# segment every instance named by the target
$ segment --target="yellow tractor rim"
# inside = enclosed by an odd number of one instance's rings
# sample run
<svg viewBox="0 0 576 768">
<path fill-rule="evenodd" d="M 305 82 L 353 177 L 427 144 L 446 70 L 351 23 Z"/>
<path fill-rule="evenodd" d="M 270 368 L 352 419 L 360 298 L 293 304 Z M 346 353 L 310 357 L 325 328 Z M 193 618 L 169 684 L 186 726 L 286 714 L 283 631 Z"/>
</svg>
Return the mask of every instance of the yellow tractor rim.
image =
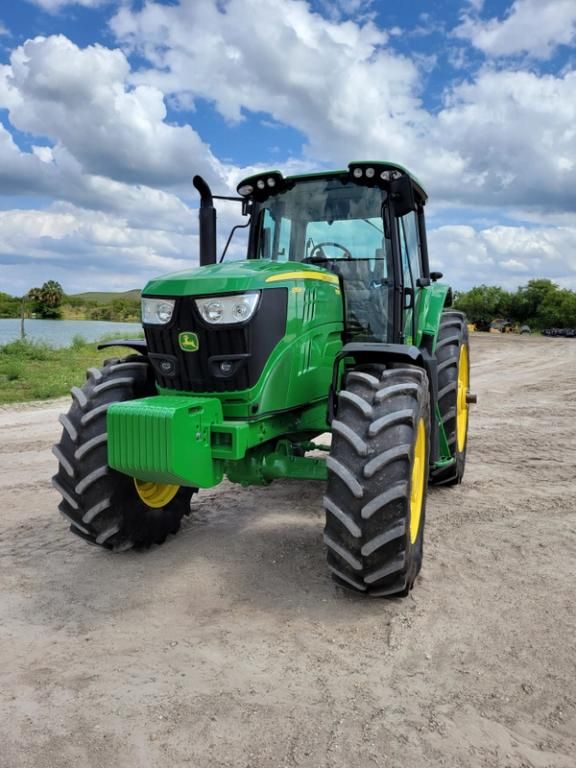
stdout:
<svg viewBox="0 0 576 768">
<path fill-rule="evenodd" d="M 458 368 L 457 414 L 456 430 L 457 434 L 457 449 L 460 454 L 465 450 L 468 422 L 468 407 L 467 396 L 469 388 L 469 363 L 468 346 L 464 343 L 460 349 Z"/>
<path fill-rule="evenodd" d="M 134 482 L 137 493 L 140 499 L 149 507 L 157 509 L 164 507 L 175 497 L 180 487 L 181 486 L 175 485 L 143 481 L 134 478 Z"/>
<path fill-rule="evenodd" d="M 424 495 L 426 475 L 426 427 L 423 419 L 421 418 L 418 423 L 411 478 L 410 517 L 410 540 L 412 544 L 416 541 L 420 527 Z"/>
</svg>

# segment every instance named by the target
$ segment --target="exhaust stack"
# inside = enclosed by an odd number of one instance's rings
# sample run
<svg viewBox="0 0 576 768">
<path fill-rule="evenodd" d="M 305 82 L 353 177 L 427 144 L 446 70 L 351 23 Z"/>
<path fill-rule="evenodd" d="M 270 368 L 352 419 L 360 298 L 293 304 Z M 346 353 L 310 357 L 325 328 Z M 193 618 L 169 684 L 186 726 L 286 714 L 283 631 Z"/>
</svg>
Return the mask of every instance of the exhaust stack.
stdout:
<svg viewBox="0 0 576 768">
<path fill-rule="evenodd" d="M 201 176 L 197 175 L 193 179 L 193 185 L 198 190 L 201 199 L 199 211 L 199 239 L 200 243 L 199 256 L 199 260 L 200 266 L 215 264 L 217 260 L 216 251 L 216 210 L 213 204 L 213 198 L 210 188 L 205 180 Z"/>
</svg>

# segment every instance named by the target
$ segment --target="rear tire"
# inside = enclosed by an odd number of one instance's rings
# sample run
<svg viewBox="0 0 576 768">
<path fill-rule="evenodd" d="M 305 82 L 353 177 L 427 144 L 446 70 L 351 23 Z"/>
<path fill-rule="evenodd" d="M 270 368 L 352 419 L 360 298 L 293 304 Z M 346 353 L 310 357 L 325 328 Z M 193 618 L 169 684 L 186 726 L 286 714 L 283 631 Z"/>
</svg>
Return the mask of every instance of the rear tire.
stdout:
<svg viewBox="0 0 576 768">
<path fill-rule="evenodd" d="M 336 582 L 350 589 L 374 596 L 406 596 L 411 589 L 422 565 L 426 494 L 429 460 L 430 411 L 428 381 L 425 371 L 414 367 L 396 367 L 373 373 L 358 369 L 348 374 L 345 388 L 339 393 L 337 414 L 332 424 L 332 447 L 328 460 L 328 482 L 324 503 L 326 518 L 324 540 L 327 546 L 328 565 Z"/>
<path fill-rule="evenodd" d="M 442 312 L 441 322 L 436 349 L 436 355 L 438 366 L 438 402 L 441 420 L 444 426 L 451 455 L 455 460 L 454 464 L 438 470 L 432 470 L 430 481 L 436 485 L 456 485 L 462 481 L 465 469 L 467 444 L 468 420 L 468 406 L 465 400 L 467 392 L 458 394 L 462 386 L 463 366 L 468 366 L 469 375 L 469 345 L 467 324 L 465 315 L 461 312 L 451 310 Z M 464 410 L 462 400 L 464 396 Z"/>
<path fill-rule="evenodd" d="M 73 401 L 68 413 L 60 417 L 63 430 L 60 442 L 52 449 L 59 463 L 57 474 L 53 478 L 53 485 L 63 496 L 58 508 L 70 524 L 70 530 L 91 543 L 116 551 L 163 543 L 168 535 L 178 532 L 183 516 L 190 513 L 190 498 L 197 489 L 181 487 L 173 498 L 163 507 L 151 507 L 143 501 L 137 492 L 133 478 L 107 467 L 107 450 L 106 411 L 111 404 L 156 394 L 150 363 L 141 355 L 131 355 L 123 360 L 113 359 L 107 361 L 102 369 L 92 368 L 87 371 L 87 381 L 81 389 L 74 386 L 71 392 Z"/>
</svg>

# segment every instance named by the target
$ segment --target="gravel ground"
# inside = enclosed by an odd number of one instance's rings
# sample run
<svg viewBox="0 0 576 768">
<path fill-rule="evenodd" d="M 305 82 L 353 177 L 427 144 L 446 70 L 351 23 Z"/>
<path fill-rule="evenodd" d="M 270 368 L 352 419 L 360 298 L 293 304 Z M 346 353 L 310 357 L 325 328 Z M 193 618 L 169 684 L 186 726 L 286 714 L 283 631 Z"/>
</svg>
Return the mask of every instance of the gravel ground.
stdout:
<svg viewBox="0 0 576 768">
<path fill-rule="evenodd" d="M 67 409 L 67 400 L 0 408 L 0 491 L 3 499 L 0 531 L 0 768 L 175 768 L 278 768 L 294 766 L 344 768 L 445 766 L 449 768 L 572 768 L 576 767 L 576 575 L 576 344 L 575 340 L 475 335 L 472 340 L 473 388 L 480 397 L 471 419 L 468 467 L 462 486 L 430 490 L 423 571 L 410 597 L 399 601 L 367 600 L 349 596 L 330 583 L 322 543 L 321 485 L 280 481 L 267 488 L 245 489 L 226 483 L 195 498 L 193 515 L 176 538 L 145 554 L 110 555 L 68 534 L 49 481 L 56 465 L 49 448 L 59 435 L 58 413 Z"/>
</svg>

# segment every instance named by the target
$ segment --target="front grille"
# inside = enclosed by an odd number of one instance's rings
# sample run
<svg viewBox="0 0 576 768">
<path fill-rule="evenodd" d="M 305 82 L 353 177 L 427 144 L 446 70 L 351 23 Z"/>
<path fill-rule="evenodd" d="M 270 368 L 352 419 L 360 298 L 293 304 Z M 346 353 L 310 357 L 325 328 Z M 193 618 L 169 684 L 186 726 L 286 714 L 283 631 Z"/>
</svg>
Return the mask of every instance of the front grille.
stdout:
<svg viewBox="0 0 576 768">
<path fill-rule="evenodd" d="M 199 315 L 192 297 L 177 298 L 173 318 L 169 326 L 145 325 L 144 329 L 151 361 L 155 368 L 157 381 L 162 388 L 194 392 L 218 392 L 244 390 L 255 385 L 272 350 L 285 334 L 287 309 L 287 288 L 272 288 L 263 291 L 255 316 L 246 325 L 222 327 L 208 325 Z M 181 332 L 195 332 L 198 337 L 198 351 L 185 353 L 180 347 L 178 337 Z M 219 358 L 225 359 L 229 355 L 233 364 L 231 373 L 225 376 L 219 372 Z M 168 376 L 163 373 L 167 368 L 171 369 Z"/>
</svg>

